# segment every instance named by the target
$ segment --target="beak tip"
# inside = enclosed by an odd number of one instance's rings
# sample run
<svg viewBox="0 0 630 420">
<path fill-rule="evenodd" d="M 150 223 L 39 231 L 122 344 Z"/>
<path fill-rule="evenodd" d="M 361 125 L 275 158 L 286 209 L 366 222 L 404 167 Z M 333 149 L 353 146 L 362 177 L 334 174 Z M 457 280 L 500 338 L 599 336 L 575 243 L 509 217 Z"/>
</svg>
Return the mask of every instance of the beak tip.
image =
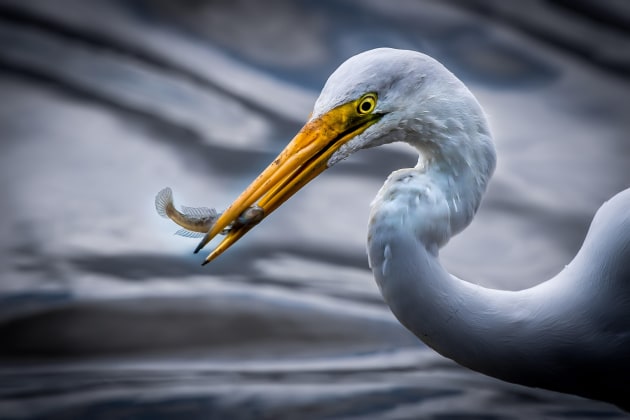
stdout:
<svg viewBox="0 0 630 420">
<path fill-rule="evenodd" d="M 195 254 L 199 253 L 200 250 L 209 242 L 210 238 L 209 232 L 207 233 L 206 233 L 197 246 L 193 252 Z"/>
<path fill-rule="evenodd" d="M 217 255 L 214 251 L 208 255 L 202 263 L 201 265 L 204 266 L 211 262 L 215 259 Z"/>
</svg>

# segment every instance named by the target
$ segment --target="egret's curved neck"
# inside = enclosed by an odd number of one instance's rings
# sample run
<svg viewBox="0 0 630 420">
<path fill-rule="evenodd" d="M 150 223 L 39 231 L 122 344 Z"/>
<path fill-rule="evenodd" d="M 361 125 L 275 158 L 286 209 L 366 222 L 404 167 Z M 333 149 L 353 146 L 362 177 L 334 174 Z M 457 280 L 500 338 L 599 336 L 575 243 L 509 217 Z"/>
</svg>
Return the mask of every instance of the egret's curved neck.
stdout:
<svg viewBox="0 0 630 420">
<path fill-rule="evenodd" d="M 413 133 L 404 139 L 419 151 L 419 161 L 415 169 L 425 176 L 417 180 L 417 185 L 434 190 L 435 200 L 440 192 L 448 211 L 450 232 L 447 239 L 464 229 L 472 220 L 480 204 L 483 195 L 496 166 L 496 154 L 490 131 L 483 111 L 472 95 L 460 95 L 466 103 L 452 110 L 450 102 L 434 98 L 434 102 L 427 105 L 434 109 L 443 109 L 435 114 L 423 116 L 410 132 Z M 461 107 L 468 112 L 457 112 Z M 458 87 L 467 91 L 463 85 Z M 437 245 L 443 246 L 445 242 Z"/>
<path fill-rule="evenodd" d="M 590 278 L 599 265 L 611 265 L 610 261 L 599 262 L 580 255 L 558 276 L 533 288 L 514 292 L 490 289 L 463 281 L 449 274 L 441 265 L 438 256 L 439 250 L 451 237 L 471 222 L 494 167 L 494 151 L 489 136 L 483 134 L 471 140 L 478 150 L 473 150 L 461 144 L 449 144 L 447 149 L 434 144 L 415 144 L 425 156 L 415 168 L 399 170 L 391 174 L 372 204 L 369 227 L 368 252 L 371 267 L 384 299 L 401 323 L 438 352 L 472 369 L 509 381 L 579 394 L 582 390 L 570 388 L 580 382 L 579 374 L 602 378 L 602 390 L 608 385 L 602 372 L 588 372 L 580 366 L 598 366 L 587 357 L 598 357 L 604 349 L 601 343 L 612 343 L 620 337 L 612 326 L 622 321 L 601 318 L 601 314 L 589 312 L 589 308 L 597 308 L 592 299 L 601 299 L 603 304 L 617 299 L 600 284 L 594 286 Z M 582 248 L 594 248 L 604 238 L 611 236 L 610 232 L 596 229 Z M 585 352 L 577 355 L 573 348 L 577 341 Z M 598 318 L 608 329 L 602 329 L 592 321 Z M 571 363 L 558 363 L 569 356 L 576 359 Z M 630 217 L 626 216 L 623 229 L 628 230 Z M 626 253 L 619 258 L 630 256 L 630 248 L 626 246 Z M 625 215 L 623 206 L 618 206 L 617 212 Z M 629 292 L 619 302 L 630 298 Z M 609 287 L 613 292 L 620 287 Z M 566 379 L 576 378 L 575 382 Z"/>
</svg>

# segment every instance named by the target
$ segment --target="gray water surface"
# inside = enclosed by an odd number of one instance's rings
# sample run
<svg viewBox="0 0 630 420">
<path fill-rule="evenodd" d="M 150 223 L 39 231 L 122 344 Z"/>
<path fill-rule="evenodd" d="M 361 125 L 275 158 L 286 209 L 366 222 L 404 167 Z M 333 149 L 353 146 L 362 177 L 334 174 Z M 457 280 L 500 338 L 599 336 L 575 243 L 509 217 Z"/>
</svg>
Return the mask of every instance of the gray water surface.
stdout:
<svg viewBox="0 0 630 420">
<path fill-rule="evenodd" d="M 399 144 L 362 152 L 325 173 L 210 266 L 199 267 L 206 254 L 192 255 L 197 241 L 172 235 L 176 227 L 155 213 L 153 198 L 162 187 L 172 186 L 177 204 L 223 208 L 273 159 L 305 121 L 326 78 L 345 59 L 363 50 L 383 46 L 420 50 L 442 61 L 470 87 L 489 115 L 499 157 L 497 170 L 476 220 L 441 252 L 444 263 L 456 276 L 491 287 L 515 290 L 539 283 L 561 270 L 578 250 L 595 210 L 608 198 L 630 185 L 630 58 L 630 12 L 624 2 L 530 1 L 519 10 L 498 1 L 256 1 L 30 0 L 0 0 L 0 330 L 0 418 L 291 419 L 441 419 L 624 418 L 625 414 L 609 404 L 506 383 L 467 370 L 433 352 L 400 326 L 383 303 L 367 265 L 365 242 L 368 204 L 390 171 L 415 164 L 415 154 Z"/>
</svg>

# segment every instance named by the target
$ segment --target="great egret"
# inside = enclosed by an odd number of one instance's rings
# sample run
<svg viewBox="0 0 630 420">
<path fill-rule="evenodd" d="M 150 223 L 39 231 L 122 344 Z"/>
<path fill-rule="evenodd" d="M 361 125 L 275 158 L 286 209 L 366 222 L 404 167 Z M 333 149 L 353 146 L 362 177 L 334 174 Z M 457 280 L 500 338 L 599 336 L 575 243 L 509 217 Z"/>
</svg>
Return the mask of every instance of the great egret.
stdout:
<svg viewBox="0 0 630 420">
<path fill-rule="evenodd" d="M 598 210 L 579 254 L 556 277 L 525 290 L 507 291 L 490 289 L 461 280 L 449 274 L 440 263 L 437 251 L 471 222 L 495 167 L 495 150 L 483 110 L 465 85 L 437 61 L 419 52 L 377 48 L 350 58 L 331 75 L 317 100 L 310 119 L 280 155 L 253 182 L 212 224 L 197 251 L 220 232 L 227 235 L 203 264 L 212 260 L 318 174 L 360 149 L 401 141 L 416 147 L 420 156 L 417 166 L 392 172 L 372 203 L 369 223 L 368 252 L 371 269 L 385 301 L 400 322 L 437 352 L 469 368 L 506 381 L 604 400 L 630 410 L 630 188 L 620 193 Z M 243 217 L 252 210 L 261 217 Z"/>
</svg>

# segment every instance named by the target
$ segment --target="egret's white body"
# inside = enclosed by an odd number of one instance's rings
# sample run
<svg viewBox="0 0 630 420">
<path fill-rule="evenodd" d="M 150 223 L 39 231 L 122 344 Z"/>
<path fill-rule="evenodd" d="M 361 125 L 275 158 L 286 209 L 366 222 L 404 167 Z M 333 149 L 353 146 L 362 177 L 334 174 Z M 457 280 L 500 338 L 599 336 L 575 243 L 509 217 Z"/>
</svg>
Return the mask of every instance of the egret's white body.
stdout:
<svg viewBox="0 0 630 420">
<path fill-rule="evenodd" d="M 360 149 L 402 140 L 418 150 L 420 157 L 416 167 L 392 172 L 372 203 L 368 237 L 368 254 L 371 268 L 384 299 L 400 322 L 434 350 L 469 368 L 506 381 L 604 400 L 630 409 L 630 188 L 618 194 L 598 210 L 582 248 L 558 276 L 522 291 L 493 290 L 451 276 L 439 262 L 439 249 L 471 222 L 495 167 L 495 151 L 486 118 L 478 102 L 464 84 L 434 59 L 417 52 L 378 48 L 350 58 L 331 75 L 316 102 L 311 119 L 281 154 L 224 213 L 206 239 L 212 238 L 254 202 L 268 213 L 322 171 L 321 160 L 329 167 Z M 207 260 L 215 257 L 248 230 L 231 232 Z"/>
</svg>

